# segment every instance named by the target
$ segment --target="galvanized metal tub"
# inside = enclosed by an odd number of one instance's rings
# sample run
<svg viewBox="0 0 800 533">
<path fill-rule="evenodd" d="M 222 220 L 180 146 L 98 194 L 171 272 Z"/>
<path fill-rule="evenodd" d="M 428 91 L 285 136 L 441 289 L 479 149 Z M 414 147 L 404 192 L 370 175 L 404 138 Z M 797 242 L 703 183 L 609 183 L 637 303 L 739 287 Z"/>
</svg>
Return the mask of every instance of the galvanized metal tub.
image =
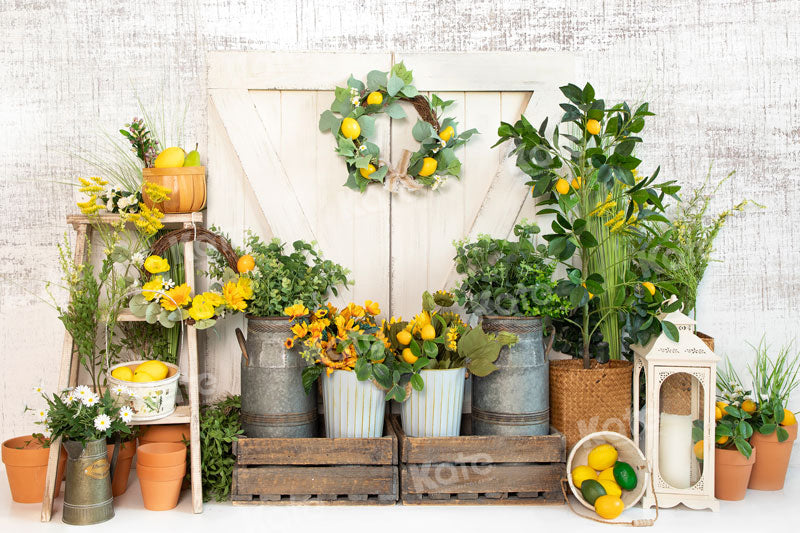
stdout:
<svg viewBox="0 0 800 533">
<path fill-rule="evenodd" d="M 271 437 L 302 438 L 317 436 L 317 396 L 316 387 L 307 395 L 302 385 L 301 373 L 306 364 L 301 357 L 297 348 L 287 349 L 284 344 L 287 338 L 292 336 L 289 319 L 282 317 L 258 317 L 248 316 L 248 333 L 246 341 L 241 331 L 237 328 L 236 332 L 243 355 L 241 363 L 241 421 L 245 434 L 250 437 L 264 438 Z"/>
<path fill-rule="evenodd" d="M 517 317 L 485 316 L 482 320 L 482 327 L 487 333 L 505 331 L 518 335 L 520 341 L 511 347 L 503 347 L 496 363 L 500 369 L 485 377 L 473 377 L 472 402 L 472 425 L 474 435 L 532 436 L 549 434 L 549 370 L 543 342 L 541 318 L 535 317 Z"/>
<path fill-rule="evenodd" d="M 72 525 L 88 525 L 104 522 L 114 517 L 111 475 L 116 457 L 110 463 L 107 453 L 106 438 L 87 442 L 85 448 L 79 441 L 65 441 L 64 446 L 67 452 L 66 481 L 62 518 L 63 522 Z"/>
</svg>

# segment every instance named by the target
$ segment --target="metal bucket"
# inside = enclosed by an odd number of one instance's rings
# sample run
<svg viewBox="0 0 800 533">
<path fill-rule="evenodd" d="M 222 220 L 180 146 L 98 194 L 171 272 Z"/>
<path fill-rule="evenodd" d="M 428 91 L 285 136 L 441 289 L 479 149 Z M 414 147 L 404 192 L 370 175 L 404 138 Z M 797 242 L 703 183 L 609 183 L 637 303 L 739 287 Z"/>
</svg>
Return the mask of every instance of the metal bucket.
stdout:
<svg viewBox="0 0 800 533">
<path fill-rule="evenodd" d="M 67 452 L 66 477 L 62 521 L 71 525 L 89 525 L 104 522 L 114 517 L 111 477 L 115 466 L 119 447 L 115 445 L 115 450 L 110 463 L 107 455 L 106 438 L 87 442 L 85 446 L 79 441 L 65 441 L 64 446 Z"/>
<path fill-rule="evenodd" d="M 272 437 L 303 438 L 316 436 L 317 418 L 317 388 L 306 394 L 302 385 L 301 371 L 306 366 L 297 349 L 288 349 L 283 345 L 291 334 L 288 317 L 248 317 L 248 333 L 246 342 L 241 330 L 237 328 L 236 333 L 242 351 L 241 374 L 241 422 L 246 436 L 259 438 Z"/>
<path fill-rule="evenodd" d="M 549 434 L 549 372 L 546 351 L 543 345 L 542 323 L 539 317 L 516 317 L 484 316 L 482 322 L 483 328 L 487 333 L 505 331 L 518 335 L 520 341 L 511 347 L 503 347 L 496 363 L 500 369 L 485 377 L 473 377 L 472 402 L 472 426 L 474 435 L 536 436 Z"/>
</svg>

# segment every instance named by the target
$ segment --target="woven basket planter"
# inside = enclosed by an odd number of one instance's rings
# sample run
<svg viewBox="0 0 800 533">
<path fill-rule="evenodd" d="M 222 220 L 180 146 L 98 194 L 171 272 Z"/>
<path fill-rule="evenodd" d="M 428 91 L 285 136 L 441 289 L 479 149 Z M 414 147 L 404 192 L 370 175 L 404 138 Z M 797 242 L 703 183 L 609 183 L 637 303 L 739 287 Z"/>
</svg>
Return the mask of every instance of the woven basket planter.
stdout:
<svg viewBox="0 0 800 533">
<path fill-rule="evenodd" d="M 597 431 L 614 431 L 627 437 L 631 437 L 630 428 L 632 401 L 632 363 L 625 361 L 611 361 L 605 365 L 592 360 L 590 369 L 584 369 L 582 359 L 550 361 L 550 415 L 551 425 L 565 435 L 568 451 L 582 438 Z"/>
</svg>

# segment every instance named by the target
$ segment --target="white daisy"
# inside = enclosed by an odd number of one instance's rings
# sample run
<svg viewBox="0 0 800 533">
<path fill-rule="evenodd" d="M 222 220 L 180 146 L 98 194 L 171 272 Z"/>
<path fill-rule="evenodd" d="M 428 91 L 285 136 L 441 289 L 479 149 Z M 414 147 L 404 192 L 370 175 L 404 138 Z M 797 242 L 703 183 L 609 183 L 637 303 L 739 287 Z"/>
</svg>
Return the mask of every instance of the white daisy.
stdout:
<svg viewBox="0 0 800 533">
<path fill-rule="evenodd" d="M 354 96 L 358 94 L 358 90 L 355 88 L 350 88 L 350 94 Z"/>
<path fill-rule="evenodd" d="M 88 386 L 82 385 L 76 387 L 73 391 L 75 397 L 82 400 L 88 396 L 92 394 L 92 393 Z"/>
<path fill-rule="evenodd" d="M 359 146 L 359 151 L 363 152 L 367 150 L 367 149 L 366 145 L 363 144 Z"/>
<path fill-rule="evenodd" d="M 94 393 L 90 393 L 90 394 L 82 398 L 81 399 L 82 403 L 87 407 L 91 407 L 95 405 L 99 402 L 99 398 L 100 399 L 98 395 Z"/>
<path fill-rule="evenodd" d="M 123 406 L 120 410 L 120 416 L 125 423 L 128 424 L 130 423 L 132 419 L 133 413 L 132 409 L 128 406 Z"/>
<path fill-rule="evenodd" d="M 67 405 L 69 405 L 73 404 L 76 400 L 77 399 L 73 391 L 69 390 L 71 391 L 66 391 L 66 393 L 64 397 L 64 400 Z"/>
<path fill-rule="evenodd" d="M 143 264 L 146 258 L 143 252 L 137 252 L 132 255 L 132 262 L 135 264 Z"/>
<path fill-rule="evenodd" d="M 355 96 L 351 99 L 351 102 L 354 106 L 358 106 L 360 102 L 360 99 L 356 96 Z"/>
<path fill-rule="evenodd" d="M 46 421 L 49 413 L 50 412 L 46 409 L 41 409 L 35 410 L 35 416 L 38 422 L 42 422 Z"/>
<path fill-rule="evenodd" d="M 434 154 L 439 153 L 437 152 L 441 149 L 437 146 L 432 149 L 432 153 Z"/>
<path fill-rule="evenodd" d="M 111 424 L 111 420 L 109 416 L 105 414 L 102 414 L 97 416 L 94 420 L 94 426 L 98 431 L 104 431 L 110 428 Z"/>
<path fill-rule="evenodd" d="M 116 396 L 124 395 L 128 394 L 129 391 L 127 387 L 123 385 L 116 385 L 111 389 L 113 394 L 118 395 Z"/>
<path fill-rule="evenodd" d="M 439 143 L 442 148 L 444 148 L 447 144 L 447 142 L 443 140 L 440 140 Z"/>
<path fill-rule="evenodd" d="M 32 387 L 33 392 L 41 394 L 42 392 L 43 394 L 43 389 L 40 384 L 39 386 L 36 386 Z"/>
<path fill-rule="evenodd" d="M 171 279 L 169 279 L 163 282 L 163 290 L 167 290 L 171 289 L 175 287 L 175 282 Z"/>
</svg>

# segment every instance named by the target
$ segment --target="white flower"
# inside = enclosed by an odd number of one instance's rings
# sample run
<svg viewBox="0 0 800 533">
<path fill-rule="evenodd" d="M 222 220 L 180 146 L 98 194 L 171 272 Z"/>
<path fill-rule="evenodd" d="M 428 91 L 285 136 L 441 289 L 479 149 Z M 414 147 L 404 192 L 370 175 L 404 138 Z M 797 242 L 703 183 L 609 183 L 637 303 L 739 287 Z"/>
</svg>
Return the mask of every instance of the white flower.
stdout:
<svg viewBox="0 0 800 533">
<path fill-rule="evenodd" d="M 142 264 L 144 263 L 146 258 L 144 253 L 142 252 L 137 252 L 132 255 L 132 262 L 135 264 Z"/>
<path fill-rule="evenodd" d="M 437 146 L 432 149 L 432 153 L 434 154 L 439 153 L 437 152 L 441 149 Z"/>
<path fill-rule="evenodd" d="M 38 422 L 42 422 L 46 421 L 49 413 L 50 412 L 46 409 L 40 409 L 36 411 L 35 412 L 35 416 Z"/>
<path fill-rule="evenodd" d="M 367 150 L 367 149 L 366 145 L 363 144 L 359 146 L 359 151 L 363 152 Z"/>
<path fill-rule="evenodd" d="M 357 96 L 355 96 L 351 99 L 351 103 L 355 106 L 359 106 L 360 100 Z"/>
<path fill-rule="evenodd" d="M 125 395 L 129 393 L 129 391 L 127 387 L 123 385 L 116 385 L 111 389 L 114 394 L 118 396 L 123 395 Z"/>
<path fill-rule="evenodd" d="M 100 399 L 98 395 L 94 393 L 90 393 L 90 394 L 82 398 L 81 399 L 82 403 L 87 407 L 91 407 L 98 403 Z"/>
<path fill-rule="evenodd" d="M 358 90 L 355 88 L 350 88 L 350 94 L 354 96 L 358 94 Z"/>
<path fill-rule="evenodd" d="M 111 420 L 109 416 L 105 414 L 102 414 L 97 416 L 94 420 L 94 426 L 98 431 L 104 431 L 110 428 L 111 424 Z"/>
<path fill-rule="evenodd" d="M 67 405 L 70 405 L 74 403 L 77 398 L 76 397 L 73 391 L 67 391 L 64 400 Z"/>
<path fill-rule="evenodd" d="M 130 423 L 132 419 L 133 413 L 132 409 L 128 406 L 123 406 L 120 410 L 120 416 L 122 419 L 124 423 L 128 424 Z"/>
<path fill-rule="evenodd" d="M 40 384 L 39 386 L 36 386 L 32 387 L 33 392 L 41 394 L 42 392 L 43 394 L 43 389 Z"/>
<path fill-rule="evenodd" d="M 434 182 L 431 187 L 433 191 L 434 190 L 438 189 L 446 180 L 445 178 L 440 175 L 436 175 L 435 177 L 434 175 Z"/>
<path fill-rule="evenodd" d="M 135 390 L 131 389 L 129 390 L 128 391 L 128 395 L 130 399 L 133 399 L 137 397 L 137 394 Z"/>
<path fill-rule="evenodd" d="M 163 282 L 163 290 L 167 290 L 171 289 L 175 287 L 175 282 L 171 279 L 169 279 Z"/>
<path fill-rule="evenodd" d="M 447 144 L 447 142 L 443 140 L 440 140 L 439 143 L 442 148 L 444 148 Z"/>
<path fill-rule="evenodd" d="M 92 393 L 88 386 L 82 385 L 75 387 L 72 392 L 77 398 L 82 400 L 88 396 L 92 394 Z"/>
</svg>

